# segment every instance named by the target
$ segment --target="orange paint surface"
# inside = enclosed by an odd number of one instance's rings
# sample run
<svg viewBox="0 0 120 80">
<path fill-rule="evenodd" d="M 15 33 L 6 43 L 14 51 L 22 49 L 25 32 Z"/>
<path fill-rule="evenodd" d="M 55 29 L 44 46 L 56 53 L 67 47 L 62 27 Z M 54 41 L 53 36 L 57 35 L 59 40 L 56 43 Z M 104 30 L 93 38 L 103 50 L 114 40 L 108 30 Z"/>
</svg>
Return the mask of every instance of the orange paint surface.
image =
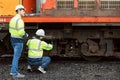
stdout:
<svg viewBox="0 0 120 80">
<path fill-rule="evenodd" d="M 20 3 L 19 0 L 0 0 L 0 16 L 9 15 L 15 15 L 16 14 L 15 9 L 16 5 L 20 4 L 18 3 L 22 4 L 22 0 L 20 0 Z"/>
<path fill-rule="evenodd" d="M 78 8 L 78 0 L 74 0 L 74 7 L 77 8 Z"/>
<path fill-rule="evenodd" d="M 36 0 L 23 0 L 23 4 L 26 9 L 26 13 L 35 13 L 36 11 Z"/>
<path fill-rule="evenodd" d="M 43 9 L 50 9 L 54 8 L 55 10 L 56 6 L 56 0 L 46 0 L 46 4 L 45 2 L 42 6 Z"/>
<path fill-rule="evenodd" d="M 107 23 L 114 22 L 120 22 L 120 17 L 103 17 L 97 16 L 99 17 L 90 16 L 92 17 L 88 16 L 83 16 L 85 17 L 79 16 L 67 16 L 69 17 L 63 16 L 55 16 L 57 17 L 53 16 L 28 16 L 30 17 L 25 17 L 23 18 L 26 23 L 38 23 L 51 22 L 49 23 L 54 22 L 92 22 L 90 23 L 95 22 L 95 23 L 104 22 L 109 22 Z M 19 0 L 0 0 L 0 23 L 8 23 L 12 17 L 14 14 L 15 16 L 15 8 L 16 6 L 19 2 L 18 2 Z M 26 13 L 32 13 L 32 7 L 35 11 L 36 9 L 36 0 L 20 0 L 20 5 L 21 3 L 22 5 L 22 1 L 26 9 Z M 47 9 L 56 9 L 56 0 L 45 0 L 47 1 L 43 4 L 42 5 L 42 9 L 40 10 L 44 10 L 43 11 Z M 74 8 L 77 8 L 78 6 L 78 0 L 74 0 Z M 13 15 L 11 16 L 7 17 L 9 16 L 7 15 Z M 98 4 L 99 4 L 99 0 L 98 0 Z M 1 16 L 2 15 L 4 16 Z"/>
<path fill-rule="evenodd" d="M 83 17 L 76 17 L 78 16 L 74 17 L 76 16 L 66 17 L 55 17 L 47 16 L 49 17 L 43 16 L 39 16 L 41 17 L 35 16 L 37 17 L 24 17 L 23 20 L 27 23 L 32 23 L 30 22 L 35 23 L 40 23 L 49 22 L 49 23 L 56 22 L 64 22 L 62 23 L 67 22 L 86 22 L 95 23 L 108 22 L 106 23 L 115 22 L 120 22 L 120 17 L 87 17 L 89 16 Z M 0 23 L 8 23 L 12 17 L 0 17 Z"/>
</svg>

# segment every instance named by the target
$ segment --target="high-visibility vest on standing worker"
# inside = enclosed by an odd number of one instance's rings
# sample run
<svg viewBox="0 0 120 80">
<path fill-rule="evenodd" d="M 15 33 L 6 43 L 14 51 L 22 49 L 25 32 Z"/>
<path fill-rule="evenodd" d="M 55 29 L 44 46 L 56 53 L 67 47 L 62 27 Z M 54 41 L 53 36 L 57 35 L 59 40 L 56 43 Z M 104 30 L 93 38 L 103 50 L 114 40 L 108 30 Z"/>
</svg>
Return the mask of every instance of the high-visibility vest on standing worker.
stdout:
<svg viewBox="0 0 120 80">
<path fill-rule="evenodd" d="M 9 26 L 9 31 L 11 35 L 11 37 L 20 38 L 21 38 L 25 35 L 24 24 L 23 20 L 22 20 L 20 15 L 18 13 L 16 16 L 11 19 Z"/>
<path fill-rule="evenodd" d="M 44 41 L 40 41 L 42 40 L 36 38 L 32 39 L 29 39 L 26 45 L 27 45 L 29 49 L 28 52 L 28 57 L 31 58 L 41 58 L 43 55 L 43 50 L 50 50 L 54 47 L 50 44 L 48 44 Z"/>
</svg>

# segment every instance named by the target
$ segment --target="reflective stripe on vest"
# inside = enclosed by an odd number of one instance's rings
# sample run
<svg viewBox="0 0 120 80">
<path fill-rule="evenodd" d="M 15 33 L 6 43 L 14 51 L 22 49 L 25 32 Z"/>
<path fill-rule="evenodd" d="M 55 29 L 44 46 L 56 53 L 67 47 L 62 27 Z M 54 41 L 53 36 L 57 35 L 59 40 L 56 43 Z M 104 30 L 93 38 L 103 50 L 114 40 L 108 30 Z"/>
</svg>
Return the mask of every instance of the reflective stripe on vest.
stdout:
<svg viewBox="0 0 120 80">
<path fill-rule="evenodd" d="M 17 14 L 16 16 L 12 18 L 9 24 L 9 31 L 11 35 L 11 37 L 22 38 L 25 33 L 24 28 L 24 24 L 23 20 L 22 20 L 20 15 Z"/>
<path fill-rule="evenodd" d="M 28 51 L 28 57 L 31 58 L 41 58 L 43 54 L 43 51 L 41 47 L 40 49 L 41 45 L 41 41 L 38 39 L 32 39 L 28 41 L 27 44 L 29 50 Z"/>
<path fill-rule="evenodd" d="M 41 41 L 39 41 L 37 49 L 31 48 L 30 49 L 28 45 L 29 50 L 35 51 L 39 52 L 40 50 Z M 30 39 L 30 41 L 29 44 L 31 41 Z"/>
<path fill-rule="evenodd" d="M 8 28 L 15 30 L 19 30 L 24 29 L 24 27 L 18 28 L 17 26 L 18 22 L 20 19 L 19 17 L 16 21 L 16 23 L 15 28 L 11 27 Z"/>
</svg>

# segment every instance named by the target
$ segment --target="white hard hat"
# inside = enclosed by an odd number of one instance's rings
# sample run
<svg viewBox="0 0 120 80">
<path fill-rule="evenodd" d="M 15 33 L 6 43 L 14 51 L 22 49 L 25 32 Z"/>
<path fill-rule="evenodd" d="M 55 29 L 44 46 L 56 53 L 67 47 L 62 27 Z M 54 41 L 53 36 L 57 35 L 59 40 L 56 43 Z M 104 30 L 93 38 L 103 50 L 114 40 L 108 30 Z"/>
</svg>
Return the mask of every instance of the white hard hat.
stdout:
<svg viewBox="0 0 120 80">
<path fill-rule="evenodd" d="M 24 6 L 22 5 L 17 5 L 15 9 L 16 10 L 20 9 L 24 9 Z"/>
<path fill-rule="evenodd" d="M 45 31 L 43 29 L 39 29 L 36 31 L 36 35 L 39 36 L 45 36 Z"/>
</svg>

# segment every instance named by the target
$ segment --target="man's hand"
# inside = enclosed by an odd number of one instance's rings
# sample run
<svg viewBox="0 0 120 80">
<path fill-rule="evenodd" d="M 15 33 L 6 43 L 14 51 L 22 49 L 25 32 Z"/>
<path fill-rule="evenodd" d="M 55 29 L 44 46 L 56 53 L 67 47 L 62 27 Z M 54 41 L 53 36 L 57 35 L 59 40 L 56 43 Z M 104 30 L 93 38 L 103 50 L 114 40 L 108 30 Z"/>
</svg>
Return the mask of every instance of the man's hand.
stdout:
<svg viewBox="0 0 120 80">
<path fill-rule="evenodd" d="M 22 38 L 25 38 L 29 36 L 28 33 L 25 33 Z"/>
</svg>

